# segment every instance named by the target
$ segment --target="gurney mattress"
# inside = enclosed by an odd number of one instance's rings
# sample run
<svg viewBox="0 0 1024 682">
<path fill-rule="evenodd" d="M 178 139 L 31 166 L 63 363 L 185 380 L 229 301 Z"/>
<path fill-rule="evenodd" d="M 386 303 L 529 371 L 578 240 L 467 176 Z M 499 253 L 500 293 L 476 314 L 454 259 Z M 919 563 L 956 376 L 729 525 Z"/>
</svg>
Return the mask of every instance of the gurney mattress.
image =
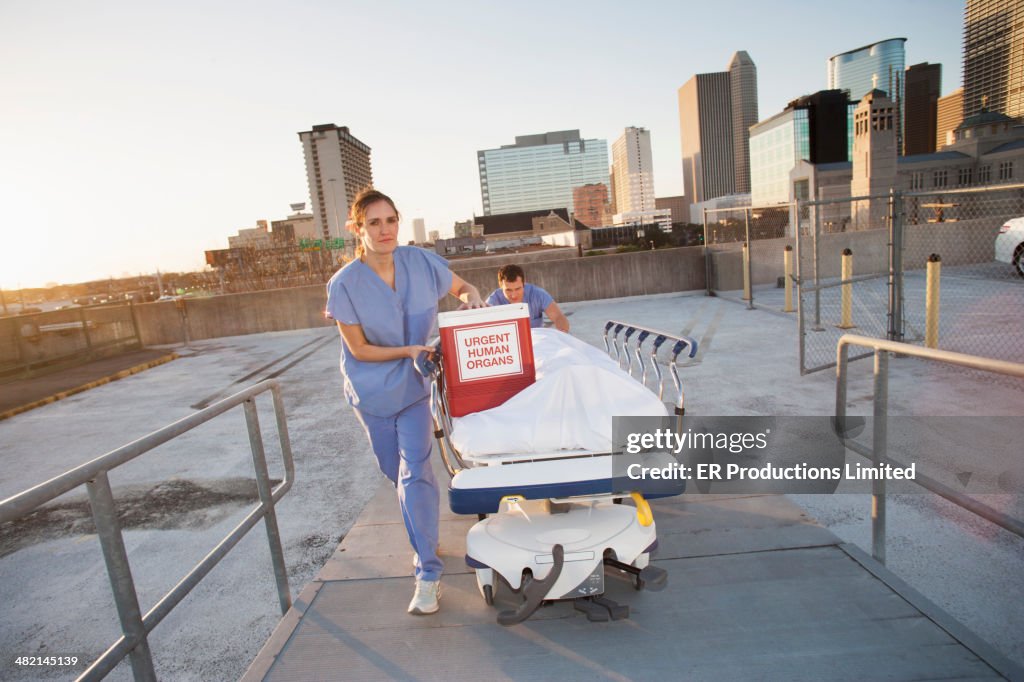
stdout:
<svg viewBox="0 0 1024 682">
<path fill-rule="evenodd" d="M 579 450 L 595 453 L 607 453 L 612 451 L 612 417 L 617 416 L 665 416 L 668 412 L 657 396 L 619 368 L 617 362 L 595 348 L 571 336 L 552 329 L 533 329 L 532 334 L 537 381 L 500 406 L 453 420 L 452 443 L 464 459 L 507 453 L 524 454 Z"/>
</svg>

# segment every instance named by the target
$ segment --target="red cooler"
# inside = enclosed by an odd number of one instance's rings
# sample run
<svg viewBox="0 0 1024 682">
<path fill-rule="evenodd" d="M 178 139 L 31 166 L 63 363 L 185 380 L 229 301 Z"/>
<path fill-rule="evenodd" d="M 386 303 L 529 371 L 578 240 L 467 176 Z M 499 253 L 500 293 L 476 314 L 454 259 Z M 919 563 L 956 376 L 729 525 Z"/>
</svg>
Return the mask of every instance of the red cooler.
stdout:
<svg viewBox="0 0 1024 682">
<path fill-rule="evenodd" d="M 457 417 L 498 406 L 534 382 L 535 374 L 528 306 L 524 302 L 478 309 L 439 313 L 438 320 L 446 388 L 451 416 Z"/>
</svg>

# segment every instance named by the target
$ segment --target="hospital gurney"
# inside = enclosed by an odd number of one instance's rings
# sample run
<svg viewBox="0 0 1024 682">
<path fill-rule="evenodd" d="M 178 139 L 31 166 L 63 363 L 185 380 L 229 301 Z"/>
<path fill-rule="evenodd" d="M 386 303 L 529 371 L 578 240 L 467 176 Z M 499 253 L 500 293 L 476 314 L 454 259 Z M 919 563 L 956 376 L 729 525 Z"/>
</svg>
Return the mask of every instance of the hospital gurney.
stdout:
<svg viewBox="0 0 1024 682">
<path fill-rule="evenodd" d="M 478 587 L 487 604 L 493 604 L 498 577 L 523 599 L 517 608 L 499 613 L 497 621 L 507 626 L 527 619 L 544 600 L 574 600 L 575 607 L 596 621 L 628 617 L 628 608 L 603 597 L 605 571 L 631 579 L 636 589 L 661 589 L 666 583 L 665 571 L 649 564 L 657 545 L 656 528 L 648 499 L 682 494 L 686 483 L 680 479 L 645 483 L 643 494 L 622 475 L 616 475 L 616 453 L 609 438 L 603 446 L 556 448 L 542 442 L 539 449 L 514 438 L 514 451 L 474 446 L 474 452 L 460 451 L 455 442 L 477 442 L 456 431 L 478 416 L 482 421 L 477 430 L 490 433 L 503 418 L 499 412 L 517 402 L 528 405 L 536 401 L 536 393 L 527 396 L 530 387 L 497 408 L 453 420 L 448 407 L 444 369 L 438 353 L 431 357 L 421 356 L 416 368 L 432 380 L 431 406 L 438 446 L 451 480 L 448 491 L 450 508 L 458 514 L 476 514 L 479 519 L 466 536 L 466 563 L 475 570 Z M 657 354 L 667 348 L 670 358 L 667 365 L 677 396 L 674 405 L 675 427 L 681 431 L 685 397 L 676 367 L 680 354 L 693 359 L 698 345 L 692 338 L 659 332 L 611 320 L 605 325 L 605 354 L 555 330 L 534 330 L 534 354 L 543 344 L 562 343 L 584 356 L 582 361 L 543 377 L 539 358 L 537 387 L 556 376 L 596 386 L 609 386 L 608 381 L 628 382 L 632 391 L 645 394 L 649 402 L 636 414 L 669 416 L 661 400 L 667 386 Z M 643 454 L 650 466 L 665 466 L 673 460 L 668 453 Z M 586 418 L 575 404 L 566 404 L 558 418 L 565 420 Z M 646 389 L 650 378 L 658 393 Z M 597 396 L 598 400 L 610 401 L 611 396 Z M 561 359 L 572 355 L 560 350 Z M 624 412 L 616 406 L 611 415 Z"/>
</svg>

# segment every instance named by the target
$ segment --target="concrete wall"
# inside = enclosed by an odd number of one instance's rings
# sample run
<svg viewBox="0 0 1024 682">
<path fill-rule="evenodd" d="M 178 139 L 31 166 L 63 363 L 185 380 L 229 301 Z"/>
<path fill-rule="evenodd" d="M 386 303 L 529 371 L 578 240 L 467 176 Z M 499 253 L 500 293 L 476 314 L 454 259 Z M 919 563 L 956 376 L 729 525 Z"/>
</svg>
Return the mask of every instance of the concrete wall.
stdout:
<svg viewBox="0 0 1024 682">
<path fill-rule="evenodd" d="M 702 247 L 686 247 L 673 249 L 577 258 L 575 249 L 451 261 L 452 270 L 479 288 L 485 298 L 497 285 L 497 270 L 509 261 L 523 264 L 529 281 L 546 289 L 559 301 L 565 302 L 704 289 L 705 285 Z M 325 286 L 316 285 L 303 287 L 136 305 L 141 338 L 144 345 L 178 344 L 190 341 L 226 336 L 326 326 L 333 324 L 322 317 L 326 299 Z M 442 310 L 455 309 L 459 303 L 449 296 L 442 304 Z M 551 255 L 556 253 L 564 258 L 551 261 Z"/>
<path fill-rule="evenodd" d="M 524 266 L 527 281 L 544 288 L 559 302 L 579 301 L 681 291 L 699 290 L 705 288 L 705 273 L 702 247 L 686 247 L 641 252 L 593 256 L 554 261 L 535 262 Z M 500 263 L 488 267 L 466 268 L 452 267 L 461 276 L 479 289 L 484 298 L 497 287 L 497 273 Z M 445 303 L 445 309 L 457 308 L 457 303 L 452 299 Z"/>
<path fill-rule="evenodd" d="M 323 317 L 326 299 L 325 288 L 322 284 L 292 288 L 143 304 L 136 306 L 140 335 L 144 345 L 185 343 L 187 333 L 189 341 L 228 336 L 326 326 L 334 324 Z"/>
<path fill-rule="evenodd" d="M 451 259 L 450 264 L 453 271 L 460 272 L 464 269 L 475 269 L 483 267 L 495 266 L 495 270 L 508 263 L 516 263 L 524 266 L 531 263 L 553 260 L 561 260 L 577 257 L 577 251 L 575 247 L 565 248 L 548 249 L 521 253 L 502 254 L 487 256 L 479 256 L 462 259 Z"/>
</svg>

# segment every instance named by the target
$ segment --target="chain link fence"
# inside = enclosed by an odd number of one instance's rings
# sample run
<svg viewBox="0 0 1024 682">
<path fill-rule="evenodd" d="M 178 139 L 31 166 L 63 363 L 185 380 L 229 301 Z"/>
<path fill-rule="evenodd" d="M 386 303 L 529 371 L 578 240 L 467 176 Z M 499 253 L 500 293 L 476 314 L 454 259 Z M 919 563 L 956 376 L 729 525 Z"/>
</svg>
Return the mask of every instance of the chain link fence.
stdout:
<svg viewBox="0 0 1024 682">
<path fill-rule="evenodd" d="M 1024 359 L 1024 280 L 1012 262 L 1015 252 L 1019 260 L 1024 231 L 1000 236 L 1000 229 L 1011 219 L 1024 216 L 1024 184 L 1002 187 L 934 193 L 907 193 L 902 196 L 903 254 L 903 297 L 904 341 L 916 343 L 923 342 L 926 328 L 927 262 L 932 253 L 941 258 L 937 348 L 1018 362 Z M 997 239 L 1004 248 L 997 254 Z"/>
<path fill-rule="evenodd" d="M 851 332 L 883 338 L 888 337 L 890 296 L 889 268 L 891 224 L 889 195 L 860 196 L 798 203 L 797 211 L 800 217 L 797 243 L 798 261 L 797 271 L 799 307 L 800 366 L 802 374 L 835 366 L 837 341 L 845 333 Z"/>
<path fill-rule="evenodd" d="M 705 210 L 703 219 L 706 250 L 707 286 L 709 295 L 745 302 L 752 308 L 765 292 L 772 292 L 780 287 L 783 280 L 785 247 L 794 245 L 790 226 L 793 208 L 790 204 L 766 207 L 742 207 Z M 769 300 L 776 298 L 774 294 L 769 294 Z M 744 249 L 750 252 L 745 259 Z"/>
<path fill-rule="evenodd" d="M 798 315 L 801 374 L 835 367 L 837 340 L 848 332 L 924 345 L 928 331 L 928 262 L 938 279 L 933 329 L 936 348 L 1019 362 L 1024 356 L 1024 231 L 1003 227 L 1013 218 L 1024 217 L 1024 184 L 937 192 L 895 192 L 866 196 L 825 198 L 767 207 L 744 207 L 704 210 L 707 293 L 761 308 L 784 310 L 785 249 L 792 246 Z"/>
<path fill-rule="evenodd" d="M 108 305 L 80 307 L 0 318 L 0 380 L 21 377 L 39 369 L 118 353 L 126 350 L 142 347 L 132 304 L 123 305 Z"/>
<path fill-rule="evenodd" d="M 1024 184 L 934 193 L 916 192 L 799 202 L 797 210 L 801 217 L 798 228 L 801 373 L 834 367 L 836 342 L 845 331 L 919 344 L 925 343 L 928 326 L 928 261 L 939 261 L 931 270 L 937 275 L 935 344 L 937 348 L 1018 362 L 1024 355 L 1024 282 L 1011 262 L 1015 248 L 1010 244 L 1002 262 L 997 257 L 997 237 L 1007 220 L 1024 215 Z M 843 272 L 844 252 L 848 270 Z"/>
</svg>

